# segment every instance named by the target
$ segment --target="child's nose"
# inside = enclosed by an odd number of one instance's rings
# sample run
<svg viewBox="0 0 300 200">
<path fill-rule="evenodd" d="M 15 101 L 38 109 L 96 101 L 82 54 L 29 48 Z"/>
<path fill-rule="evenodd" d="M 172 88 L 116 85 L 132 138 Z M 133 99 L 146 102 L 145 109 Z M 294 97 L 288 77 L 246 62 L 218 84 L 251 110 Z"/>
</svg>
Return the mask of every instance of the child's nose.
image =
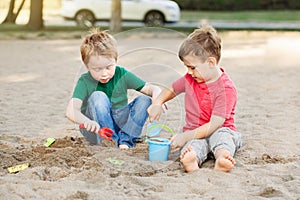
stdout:
<svg viewBox="0 0 300 200">
<path fill-rule="evenodd" d="M 108 74 L 108 70 L 106 69 L 105 68 L 102 72 L 102 75 L 105 76 Z"/>
</svg>

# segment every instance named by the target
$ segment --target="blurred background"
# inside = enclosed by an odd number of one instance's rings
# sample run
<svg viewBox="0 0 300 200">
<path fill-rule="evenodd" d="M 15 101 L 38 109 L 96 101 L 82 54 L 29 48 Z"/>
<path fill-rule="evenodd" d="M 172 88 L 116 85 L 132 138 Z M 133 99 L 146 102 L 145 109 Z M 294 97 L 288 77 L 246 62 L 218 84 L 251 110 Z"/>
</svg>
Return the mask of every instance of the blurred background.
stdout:
<svg viewBox="0 0 300 200">
<path fill-rule="evenodd" d="M 299 30 L 300 16 L 300 0 L 174 0 L 178 5 L 180 9 L 180 16 L 179 20 L 172 23 L 165 23 L 160 25 L 171 27 L 196 27 L 204 23 L 209 23 L 218 28 L 233 29 L 280 29 Z M 61 14 L 63 3 L 77 3 L 79 0 L 53 0 L 49 1 L 35 0 L 0 0 L 0 23 L 4 22 L 8 16 L 9 9 L 14 3 L 12 10 L 16 18 L 14 23 L 20 25 L 27 24 L 30 18 L 30 4 L 37 4 L 36 9 L 42 8 L 42 20 L 43 26 L 78 26 L 75 20 L 65 20 Z M 124 26 L 145 26 L 144 21 L 126 22 L 123 21 L 121 25 Z M 109 20 L 101 21 L 96 21 L 96 25 L 108 26 Z M 122 0 L 121 3 L 124 4 L 130 2 L 142 2 L 146 0 Z M 148 0 L 150 2 L 164 2 L 159 0 L 154 1 Z M 39 5 L 42 1 L 42 7 Z M 126 11 L 124 8 L 122 12 Z"/>
</svg>

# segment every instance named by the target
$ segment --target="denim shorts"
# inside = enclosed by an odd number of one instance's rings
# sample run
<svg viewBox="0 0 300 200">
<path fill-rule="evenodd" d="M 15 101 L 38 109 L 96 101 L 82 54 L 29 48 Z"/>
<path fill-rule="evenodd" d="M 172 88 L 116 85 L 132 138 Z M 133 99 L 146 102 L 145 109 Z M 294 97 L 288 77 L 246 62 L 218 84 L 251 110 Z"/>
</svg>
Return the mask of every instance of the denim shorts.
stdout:
<svg viewBox="0 0 300 200">
<path fill-rule="evenodd" d="M 222 127 L 216 131 L 206 138 L 202 139 L 193 139 L 186 143 L 182 150 L 183 152 L 188 146 L 192 146 L 192 147 L 200 161 L 201 164 L 206 160 L 209 153 L 213 153 L 215 155 L 218 150 L 221 149 L 225 149 L 229 151 L 231 156 L 233 157 L 236 151 L 241 148 L 242 144 L 242 141 L 241 134 L 226 127 Z"/>
</svg>

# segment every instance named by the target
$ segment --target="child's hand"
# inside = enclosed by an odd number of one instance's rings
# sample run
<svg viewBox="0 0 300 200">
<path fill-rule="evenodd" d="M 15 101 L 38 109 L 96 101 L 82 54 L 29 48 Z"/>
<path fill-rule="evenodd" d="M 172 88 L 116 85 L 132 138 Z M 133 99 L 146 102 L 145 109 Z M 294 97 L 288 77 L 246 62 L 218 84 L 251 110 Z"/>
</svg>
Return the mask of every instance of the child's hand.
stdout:
<svg viewBox="0 0 300 200">
<path fill-rule="evenodd" d="M 171 142 L 171 152 L 174 152 L 181 149 L 186 143 L 187 142 L 186 139 L 185 134 L 183 133 L 179 134 L 174 135 L 170 140 Z"/>
<path fill-rule="evenodd" d="M 162 106 L 161 106 L 157 104 L 152 104 L 152 106 L 151 104 L 147 110 L 148 114 L 149 114 L 149 118 L 150 122 L 154 121 L 154 120 L 158 121 L 162 112 L 163 111 Z"/>
<path fill-rule="evenodd" d="M 88 121 L 84 123 L 84 126 L 87 131 L 92 132 L 98 133 L 100 129 L 100 128 L 99 124 L 95 121 Z"/>
</svg>

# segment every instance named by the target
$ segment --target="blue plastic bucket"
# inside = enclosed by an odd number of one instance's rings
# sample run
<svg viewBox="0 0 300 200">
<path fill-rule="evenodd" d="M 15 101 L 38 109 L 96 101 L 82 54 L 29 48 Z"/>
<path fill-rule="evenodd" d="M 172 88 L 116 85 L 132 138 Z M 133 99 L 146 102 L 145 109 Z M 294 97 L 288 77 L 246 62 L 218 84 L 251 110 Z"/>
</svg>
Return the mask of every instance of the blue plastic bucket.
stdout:
<svg viewBox="0 0 300 200">
<path fill-rule="evenodd" d="M 171 143 L 169 139 L 163 138 L 152 138 L 148 140 L 148 146 L 149 160 L 152 161 L 167 161 L 170 149 L 170 143 Z"/>
</svg>

